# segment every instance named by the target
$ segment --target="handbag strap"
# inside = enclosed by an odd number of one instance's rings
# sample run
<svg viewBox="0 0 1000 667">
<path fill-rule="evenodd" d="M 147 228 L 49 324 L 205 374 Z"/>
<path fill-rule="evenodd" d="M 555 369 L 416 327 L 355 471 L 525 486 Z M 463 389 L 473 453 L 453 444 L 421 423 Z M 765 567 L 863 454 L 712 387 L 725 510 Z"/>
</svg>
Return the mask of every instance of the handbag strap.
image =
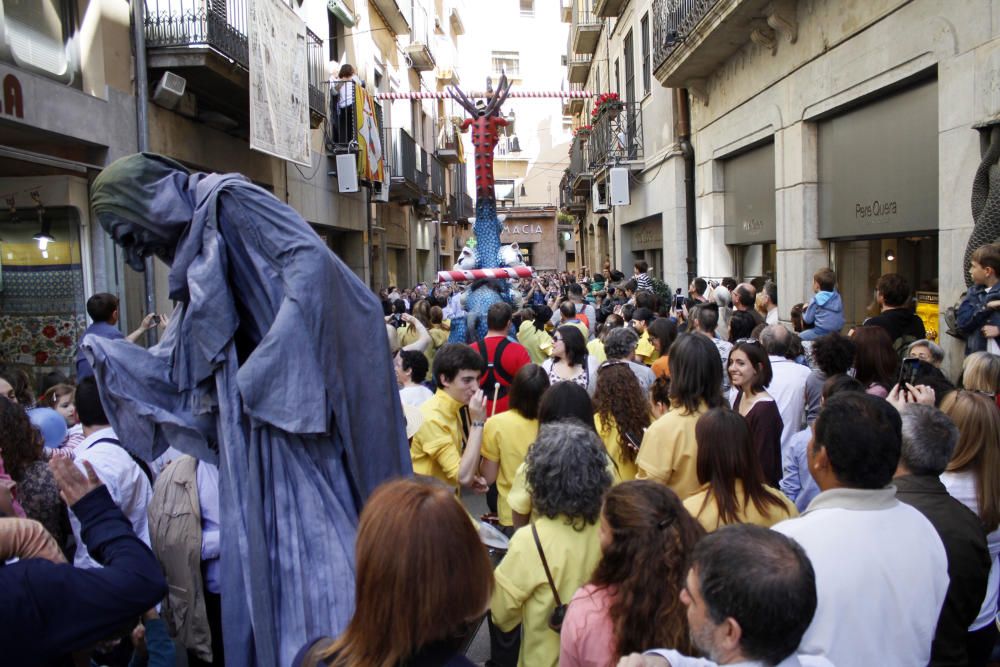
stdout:
<svg viewBox="0 0 1000 667">
<path fill-rule="evenodd" d="M 555 599 L 557 607 L 561 607 L 562 604 L 547 562 L 534 522 L 532 522 L 531 527 L 533 538 L 542 562 L 549 585 Z"/>
</svg>

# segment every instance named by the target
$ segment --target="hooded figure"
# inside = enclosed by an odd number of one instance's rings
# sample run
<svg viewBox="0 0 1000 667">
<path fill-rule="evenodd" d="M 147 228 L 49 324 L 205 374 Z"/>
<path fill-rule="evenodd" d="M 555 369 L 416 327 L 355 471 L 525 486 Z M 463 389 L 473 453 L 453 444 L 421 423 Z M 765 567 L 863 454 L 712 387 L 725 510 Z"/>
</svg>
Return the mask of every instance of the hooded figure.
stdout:
<svg viewBox="0 0 1000 667">
<path fill-rule="evenodd" d="M 93 212 L 136 270 L 143 270 L 143 258 L 153 253 L 169 265 L 169 297 L 178 303 L 161 343 L 150 349 L 88 335 L 81 344 L 96 374 L 105 409 L 124 446 L 149 461 L 170 447 L 220 465 L 221 592 L 226 664 L 267 666 L 290 664 L 298 649 L 315 636 L 340 634 L 352 616 L 354 601 L 354 543 L 359 512 L 365 499 L 381 481 L 412 472 L 380 303 L 293 209 L 239 175 L 192 174 L 178 163 L 158 155 L 138 154 L 117 160 L 96 178 L 91 192 Z"/>
</svg>

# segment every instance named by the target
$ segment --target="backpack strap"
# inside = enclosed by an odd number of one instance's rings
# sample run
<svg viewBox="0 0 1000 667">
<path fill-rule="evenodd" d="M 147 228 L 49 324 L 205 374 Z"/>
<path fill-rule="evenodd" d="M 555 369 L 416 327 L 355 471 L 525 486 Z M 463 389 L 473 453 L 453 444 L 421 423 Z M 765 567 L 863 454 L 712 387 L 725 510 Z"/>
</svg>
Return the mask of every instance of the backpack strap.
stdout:
<svg viewBox="0 0 1000 667">
<path fill-rule="evenodd" d="M 154 481 L 151 468 L 150 468 L 148 463 L 138 457 L 128 449 L 122 446 L 121 442 L 115 438 L 100 438 L 91 444 L 94 445 L 104 443 L 112 444 L 119 447 L 129 455 L 129 456 L 145 475 L 151 486 Z"/>
</svg>

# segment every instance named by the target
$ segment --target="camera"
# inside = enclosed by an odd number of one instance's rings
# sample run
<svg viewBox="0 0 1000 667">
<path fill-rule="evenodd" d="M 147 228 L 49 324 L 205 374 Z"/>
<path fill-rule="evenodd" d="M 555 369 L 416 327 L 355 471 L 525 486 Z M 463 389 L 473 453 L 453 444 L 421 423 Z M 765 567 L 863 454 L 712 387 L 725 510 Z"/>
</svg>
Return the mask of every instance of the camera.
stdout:
<svg viewBox="0 0 1000 667">
<path fill-rule="evenodd" d="M 153 314 L 152 317 L 151 321 L 154 326 L 158 326 L 161 322 L 161 316 L 158 314 Z"/>
<path fill-rule="evenodd" d="M 902 360 L 900 367 L 898 383 L 902 389 L 905 389 L 905 385 L 908 384 L 912 386 L 916 385 L 916 381 L 921 367 L 921 360 L 916 358 L 907 358 Z"/>
</svg>

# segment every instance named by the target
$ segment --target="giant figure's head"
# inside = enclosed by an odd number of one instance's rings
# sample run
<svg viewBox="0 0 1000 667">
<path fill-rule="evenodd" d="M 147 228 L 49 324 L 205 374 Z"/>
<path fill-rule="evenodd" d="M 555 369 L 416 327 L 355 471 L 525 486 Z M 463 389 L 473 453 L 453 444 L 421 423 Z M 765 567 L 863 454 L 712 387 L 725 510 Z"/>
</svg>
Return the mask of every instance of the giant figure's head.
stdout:
<svg viewBox="0 0 1000 667">
<path fill-rule="evenodd" d="M 100 173 L 91 187 L 92 210 L 103 228 L 124 251 L 127 263 L 136 271 L 144 271 L 144 257 L 156 255 L 168 264 L 172 262 L 177 244 L 192 219 L 195 207 L 192 175 L 186 167 L 170 158 L 150 153 L 140 153 L 118 159 Z"/>
</svg>

